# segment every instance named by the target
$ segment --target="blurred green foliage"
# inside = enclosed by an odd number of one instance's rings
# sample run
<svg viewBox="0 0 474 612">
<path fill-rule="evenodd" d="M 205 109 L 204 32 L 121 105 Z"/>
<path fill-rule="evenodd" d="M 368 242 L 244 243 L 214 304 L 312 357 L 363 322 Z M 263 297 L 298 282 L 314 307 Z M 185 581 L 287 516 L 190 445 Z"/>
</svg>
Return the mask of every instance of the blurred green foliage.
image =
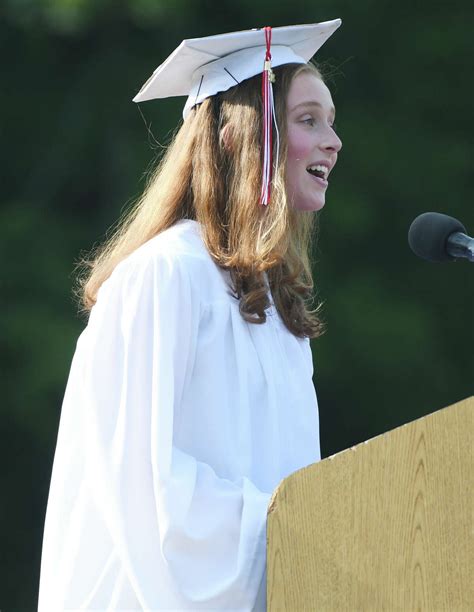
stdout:
<svg viewBox="0 0 474 612">
<path fill-rule="evenodd" d="M 414 216 L 434 209 L 458 217 L 474 232 L 472 201 L 472 3 L 413 3 L 320 1 L 316 6 L 297 0 L 290 3 L 243 0 L 239 3 L 180 0 L 5 0 L 0 10 L 2 73 L 0 134 L 2 141 L 1 274 L 3 394 L 1 428 L 3 502 L 1 506 L 3 533 L 0 603 L 1 610 L 35 610 L 43 524 L 62 397 L 76 340 L 83 327 L 71 295 L 75 261 L 106 233 L 125 207 L 143 188 L 145 175 L 181 117 L 182 98 L 143 104 L 146 126 L 131 99 L 152 71 L 185 38 L 260 26 L 310 22 L 343 17 L 343 26 L 317 55 L 323 61 L 337 109 L 337 122 L 344 145 L 328 194 L 328 203 L 320 217 L 320 238 L 315 259 L 315 276 L 320 297 L 324 300 L 328 333 L 313 344 L 316 385 L 320 401 L 322 451 L 325 456 L 473 394 L 473 268 L 464 262 L 433 266 L 418 260 L 407 250 L 406 232 Z"/>
</svg>

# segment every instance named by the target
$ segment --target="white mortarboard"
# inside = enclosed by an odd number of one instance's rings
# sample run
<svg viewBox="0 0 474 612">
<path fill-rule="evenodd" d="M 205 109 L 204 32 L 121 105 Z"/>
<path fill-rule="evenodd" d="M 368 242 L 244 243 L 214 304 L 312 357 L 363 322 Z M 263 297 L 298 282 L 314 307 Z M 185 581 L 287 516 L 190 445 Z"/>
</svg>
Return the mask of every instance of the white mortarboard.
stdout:
<svg viewBox="0 0 474 612">
<path fill-rule="evenodd" d="M 184 119 L 192 107 L 213 95 L 229 89 L 237 84 L 262 72 L 265 58 L 266 47 L 264 28 L 184 40 L 178 47 L 156 70 L 133 99 L 134 102 L 177 96 L 189 96 L 183 111 Z M 340 18 L 320 23 L 272 28 L 271 55 L 271 63 L 273 67 L 291 63 L 307 63 L 319 49 L 341 24 Z"/>
</svg>

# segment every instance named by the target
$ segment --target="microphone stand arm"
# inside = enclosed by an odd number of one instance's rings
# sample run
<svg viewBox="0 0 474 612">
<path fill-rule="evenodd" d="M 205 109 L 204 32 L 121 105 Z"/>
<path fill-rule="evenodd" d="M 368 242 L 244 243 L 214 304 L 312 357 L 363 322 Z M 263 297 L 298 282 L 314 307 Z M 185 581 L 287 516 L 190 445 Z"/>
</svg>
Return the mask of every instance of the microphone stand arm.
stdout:
<svg viewBox="0 0 474 612">
<path fill-rule="evenodd" d="M 454 258 L 465 258 L 474 263 L 474 239 L 461 232 L 454 232 L 448 237 L 446 249 L 450 256 Z"/>
</svg>

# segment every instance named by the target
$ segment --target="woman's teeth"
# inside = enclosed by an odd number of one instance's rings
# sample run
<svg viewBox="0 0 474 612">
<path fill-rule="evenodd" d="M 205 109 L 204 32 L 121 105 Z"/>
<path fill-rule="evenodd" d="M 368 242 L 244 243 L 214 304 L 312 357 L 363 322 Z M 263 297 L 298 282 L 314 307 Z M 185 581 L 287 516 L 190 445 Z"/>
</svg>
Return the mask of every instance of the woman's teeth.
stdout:
<svg viewBox="0 0 474 612">
<path fill-rule="evenodd" d="M 328 174 L 328 169 L 326 166 L 322 165 L 315 165 L 307 168 L 307 171 L 314 175 L 324 179 L 326 179 Z"/>
</svg>

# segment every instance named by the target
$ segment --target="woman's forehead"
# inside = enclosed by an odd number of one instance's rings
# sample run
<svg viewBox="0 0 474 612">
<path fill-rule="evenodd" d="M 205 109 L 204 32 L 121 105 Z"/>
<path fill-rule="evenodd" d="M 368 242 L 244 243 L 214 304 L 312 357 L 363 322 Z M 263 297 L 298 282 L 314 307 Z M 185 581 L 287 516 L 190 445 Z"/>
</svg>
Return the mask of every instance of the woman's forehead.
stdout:
<svg viewBox="0 0 474 612">
<path fill-rule="evenodd" d="M 290 113 L 306 106 L 318 106 L 329 112 L 334 112 L 334 107 L 331 94 L 327 86 L 318 76 L 311 72 L 304 72 L 297 75 L 293 80 L 290 86 L 287 99 L 287 108 Z"/>
</svg>

